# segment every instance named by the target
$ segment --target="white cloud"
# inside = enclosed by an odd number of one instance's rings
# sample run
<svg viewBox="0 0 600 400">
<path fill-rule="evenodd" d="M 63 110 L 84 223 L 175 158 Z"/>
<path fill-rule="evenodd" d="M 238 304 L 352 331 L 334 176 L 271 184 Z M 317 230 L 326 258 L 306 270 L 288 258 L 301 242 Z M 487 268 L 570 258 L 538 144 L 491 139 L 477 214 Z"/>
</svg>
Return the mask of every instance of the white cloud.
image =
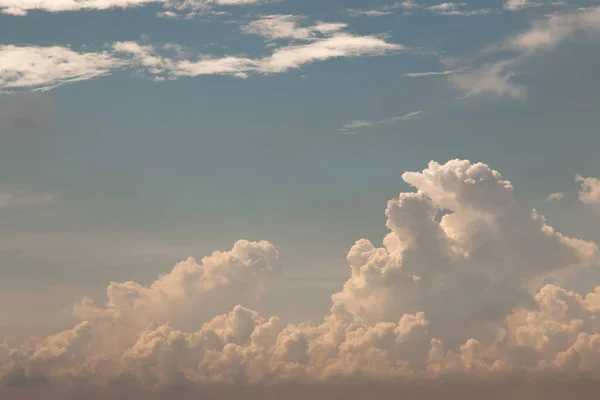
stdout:
<svg viewBox="0 0 600 400">
<path fill-rule="evenodd" d="M 215 6 L 237 6 L 256 5 L 274 1 L 272 0 L 82 0 L 0 0 L 0 12 L 16 16 L 25 16 L 29 11 L 36 10 L 51 12 L 81 11 L 86 10 L 104 10 L 118 8 L 129 8 L 143 6 L 149 4 L 163 4 L 165 8 L 171 8 L 179 10 L 189 9 L 193 12 L 202 11 L 208 11 Z"/>
<path fill-rule="evenodd" d="M 426 9 L 433 12 L 442 13 L 455 10 L 466 5 L 466 3 L 445 2 L 440 4 L 428 7 Z"/>
<path fill-rule="evenodd" d="M 356 10 L 351 9 L 347 10 L 349 16 L 352 17 L 358 17 L 362 16 L 373 17 L 378 17 L 385 16 L 391 14 L 391 12 L 390 11 L 378 10 Z"/>
<path fill-rule="evenodd" d="M 575 180 L 580 184 L 580 189 L 578 193 L 578 199 L 584 203 L 589 204 L 600 204 L 600 179 L 591 177 L 585 178 L 577 174 Z"/>
<path fill-rule="evenodd" d="M 249 34 L 256 34 L 264 37 L 269 40 L 284 39 L 311 40 L 315 40 L 321 35 L 329 35 L 340 31 L 348 26 L 344 23 L 333 23 L 317 22 L 315 25 L 304 27 L 299 24 L 307 18 L 302 16 L 292 15 L 268 15 L 242 26 L 242 32 Z"/>
<path fill-rule="evenodd" d="M 560 200 L 564 199 L 565 195 L 565 193 L 561 192 L 556 192 L 554 193 L 550 193 L 547 197 L 545 201 L 547 202 L 550 201 Z"/>
<path fill-rule="evenodd" d="M 405 77 L 416 78 L 419 77 L 439 76 L 443 76 L 453 74 L 459 71 L 455 70 L 446 70 L 444 71 L 429 71 L 425 72 L 409 73 L 405 73 L 400 76 Z"/>
<path fill-rule="evenodd" d="M 13 89 L 47 90 L 71 82 L 87 80 L 108 74 L 111 70 L 123 66 L 124 62 L 105 52 L 80 53 L 66 47 L 54 46 L 48 47 L 26 46 L 5 45 L 0 47 L 0 91 L 7 91 Z"/>
<path fill-rule="evenodd" d="M 544 6 L 544 5 L 559 6 L 563 6 L 568 5 L 568 2 L 560 0 L 554 1 L 543 1 L 521 0 L 506 0 L 504 4 L 503 8 L 508 11 L 518 11 L 526 8 Z"/>
<path fill-rule="evenodd" d="M 422 8 L 422 5 L 414 1 L 408 0 L 406 1 L 400 2 L 393 5 L 389 8 L 400 8 L 406 10 L 414 9 L 418 8 Z"/>
<path fill-rule="evenodd" d="M 352 121 L 343 126 L 341 130 L 344 134 L 355 133 L 357 132 L 348 132 L 354 129 L 367 127 L 375 125 L 385 124 L 422 118 L 425 114 L 421 111 L 416 111 L 400 116 L 382 120 L 376 121 L 360 120 Z"/>
<path fill-rule="evenodd" d="M 511 11 L 514 11 L 518 10 L 532 6 L 532 2 L 528 0 L 507 0 L 504 4 L 504 9 Z"/>
<path fill-rule="evenodd" d="M 488 8 L 482 9 L 475 9 L 469 10 L 461 9 L 468 4 L 463 2 L 459 3 L 448 2 L 424 8 L 426 10 L 435 13 L 436 15 L 447 16 L 477 16 L 488 15 L 496 10 Z"/>
<path fill-rule="evenodd" d="M 528 58 L 554 49 L 561 44 L 573 39 L 585 39 L 598 40 L 600 36 L 600 8 L 584 8 L 573 11 L 554 13 L 547 17 L 535 21 L 531 24 L 531 28 L 522 33 L 512 37 L 500 44 L 487 47 L 475 59 L 481 56 L 496 55 L 501 52 L 510 51 L 519 53 L 511 58 L 486 63 L 477 67 L 462 68 L 465 72 L 451 75 L 447 78 L 455 87 L 464 92 L 467 97 L 478 94 L 492 94 L 517 98 L 525 98 L 527 89 L 522 85 L 514 82 L 513 78 L 516 74 L 515 69 L 518 64 L 524 64 Z"/>
<path fill-rule="evenodd" d="M 482 65 L 484 66 L 471 69 L 461 73 L 450 75 L 448 79 L 457 89 L 465 93 L 465 97 L 483 94 L 491 94 L 501 96 L 507 96 L 515 98 L 524 98 L 526 95 L 526 89 L 523 85 L 513 82 L 512 79 L 516 74 L 512 69 L 515 64 L 516 60 L 505 60 Z"/>
<path fill-rule="evenodd" d="M 581 34 L 597 40 L 600 33 L 600 8 L 587 8 L 566 12 L 553 14 L 546 18 L 534 22 L 529 30 L 512 38 L 505 43 L 503 47 L 516 50 L 528 54 L 534 53 L 540 51 L 547 51 L 552 50 L 557 47 L 560 43 L 567 41 Z"/>
<path fill-rule="evenodd" d="M 265 35 L 288 37 L 305 37 L 308 43 L 283 45 L 275 48 L 270 55 L 260 58 L 253 58 L 243 55 L 215 56 L 184 51 L 181 46 L 169 43 L 159 47 L 133 42 L 118 42 L 111 44 L 111 51 L 91 52 L 78 52 L 68 47 L 53 46 L 49 47 L 0 45 L 0 91 L 23 90 L 48 90 L 67 83 L 92 79 L 109 74 L 116 69 L 135 68 L 157 80 L 174 79 L 181 77 L 194 77 L 202 75 L 226 75 L 244 78 L 252 74 L 267 74 L 280 73 L 309 64 L 334 58 L 345 58 L 380 55 L 404 49 L 402 45 L 389 43 L 377 36 L 357 36 L 340 31 L 344 24 L 319 23 L 310 27 L 311 34 L 304 36 L 293 29 L 287 33 L 271 31 Z M 312 36 L 318 32 L 322 36 Z"/>
<path fill-rule="evenodd" d="M 277 252 L 271 243 L 239 241 L 231 251 L 214 253 L 198 262 L 189 258 L 148 286 L 134 282 L 112 283 L 107 288 L 108 302 L 103 307 L 86 298 L 74 307 L 74 315 L 84 320 L 75 327 L 44 338 L 12 339 L 0 343 L 0 378 L 5 385 L 29 386 L 41 382 L 87 386 L 166 388 L 190 384 L 231 383 L 251 384 L 339 382 L 339 378 L 376 379 L 381 382 L 459 377 L 480 383 L 484 377 L 501 378 L 511 374 L 541 376 L 545 373 L 574 374 L 585 373 L 596 379 L 599 369 L 600 287 L 585 297 L 554 285 L 539 286 L 546 278 L 571 273 L 596 261 L 597 245 L 557 233 L 537 212 L 523 210 L 517 205 L 511 184 L 485 164 L 454 160 L 442 165 L 432 162 L 422 172 L 404 172 L 403 180 L 416 189 L 389 201 L 386 211 L 388 234 L 379 248 L 367 239 L 358 240 L 348 253 L 349 277 L 340 292 L 332 294 L 331 309 L 319 323 L 284 324 L 279 317 L 266 318 L 239 303 L 254 303 L 264 285 L 277 286 Z"/>
<path fill-rule="evenodd" d="M 271 56 L 264 58 L 260 61 L 259 68 L 260 72 L 271 73 L 283 72 L 292 69 L 298 68 L 303 65 L 334 58 L 340 58 L 357 57 L 365 55 L 382 55 L 394 51 L 404 50 L 404 46 L 397 44 L 391 44 L 380 38 L 373 36 L 356 36 L 349 34 L 341 33 L 304 45 L 292 45 L 276 49 Z"/>
<path fill-rule="evenodd" d="M 158 50 L 150 46 L 140 45 L 134 42 L 117 42 L 114 47 L 116 52 L 131 55 L 135 63 L 151 75 L 159 75 L 163 74 L 169 77 L 193 77 L 201 75 L 231 75 L 244 78 L 253 73 L 280 73 L 319 61 L 323 61 L 334 58 L 345 58 L 372 55 L 380 55 L 393 51 L 402 50 L 404 46 L 388 43 L 382 39 L 372 36 L 355 36 L 343 33 L 339 33 L 332 36 L 314 40 L 306 44 L 290 45 L 276 48 L 270 56 L 255 59 L 243 56 L 214 57 L 202 56 L 187 58 L 176 57 L 176 58 L 158 56 Z"/>
<path fill-rule="evenodd" d="M 114 8 L 127 8 L 145 5 L 151 3 L 163 2 L 160 0 L 87 0 L 83 1 L 73 0 L 0 0 L 0 10 L 5 14 L 20 16 L 26 15 L 30 10 L 41 10 L 49 12 L 75 11 L 84 10 L 104 10 Z"/>
</svg>

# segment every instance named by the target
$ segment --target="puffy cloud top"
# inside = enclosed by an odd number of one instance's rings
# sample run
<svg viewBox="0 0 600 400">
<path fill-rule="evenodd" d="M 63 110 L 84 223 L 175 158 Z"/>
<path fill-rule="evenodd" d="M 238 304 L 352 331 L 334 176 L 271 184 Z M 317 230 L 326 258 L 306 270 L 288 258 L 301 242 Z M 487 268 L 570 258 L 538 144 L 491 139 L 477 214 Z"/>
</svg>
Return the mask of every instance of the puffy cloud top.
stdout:
<svg viewBox="0 0 600 400">
<path fill-rule="evenodd" d="M 502 377 L 508 373 L 529 374 L 560 373 L 597 378 L 600 371 L 599 334 L 600 287 L 585 297 L 556 285 L 541 285 L 544 278 L 560 277 L 591 264 L 596 258 L 596 244 L 564 236 L 552 229 L 536 211 L 525 212 L 516 204 L 512 185 L 496 171 L 481 163 L 453 160 L 442 165 L 432 161 L 423 172 L 406 172 L 402 178 L 416 189 L 389 201 L 386 210 L 388 233 L 381 248 L 362 238 L 348 252 L 350 275 L 340 292 L 333 294 L 331 308 L 319 324 L 285 324 L 280 317 L 266 318 L 250 308 L 263 287 L 278 276 L 278 252 L 270 242 L 238 241 L 230 251 L 214 253 L 198 262 L 191 258 L 180 263 L 147 287 L 135 282 L 109 284 L 107 305 L 99 306 L 87 298 L 74 307 L 74 315 L 83 320 L 72 329 L 44 338 L 5 340 L 0 348 L 2 382 L 14 386 L 81 384 L 104 387 L 128 385 L 156 388 L 222 383 L 257 384 L 291 382 L 335 382 L 342 377 L 389 380 L 460 376 L 467 378 Z"/>
</svg>

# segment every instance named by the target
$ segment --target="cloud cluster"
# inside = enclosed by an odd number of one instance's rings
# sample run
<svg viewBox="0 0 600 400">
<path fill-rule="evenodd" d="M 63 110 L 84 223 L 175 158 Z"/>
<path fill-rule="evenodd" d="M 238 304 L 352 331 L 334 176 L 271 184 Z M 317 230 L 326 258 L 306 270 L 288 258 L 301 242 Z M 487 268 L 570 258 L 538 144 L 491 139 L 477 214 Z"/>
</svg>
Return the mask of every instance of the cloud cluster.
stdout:
<svg viewBox="0 0 600 400">
<path fill-rule="evenodd" d="M 134 282 L 111 283 L 107 289 L 108 301 L 103 307 L 86 298 L 74 307 L 74 315 L 83 321 L 73 328 L 45 338 L 5 339 L 0 349 L 0 372 L 4 385 L 14 387 L 46 384 L 124 388 L 128 387 L 167 388 L 212 384 L 333 383 L 345 378 L 398 382 L 402 378 L 458 377 L 465 379 L 501 378 L 512 372 L 520 375 L 553 373 L 600 378 L 600 287 L 585 297 L 544 281 L 557 281 L 597 260 L 596 244 L 558 234 L 535 210 L 527 212 L 517 206 L 511 184 L 485 164 L 454 160 L 442 165 L 432 161 L 424 171 L 403 173 L 403 179 L 416 189 L 389 201 L 386 211 L 388 232 L 380 248 L 365 238 L 357 241 L 347 255 L 351 274 L 341 290 L 333 294 L 331 308 L 319 324 L 285 324 L 280 317 L 264 317 L 250 308 L 265 285 L 276 284 L 278 254 L 272 243 L 240 241 L 228 252 L 216 252 L 200 261 L 188 259 L 147 287 Z"/>
<path fill-rule="evenodd" d="M 196 77 L 202 75 L 226 75 L 246 78 L 251 74 L 270 74 L 281 73 L 310 64 L 335 58 L 345 58 L 380 55 L 405 49 L 403 45 L 390 43 L 381 37 L 367 35 L 359 36 L 344 32 L 345 24 L 320 22 L 310 27 L 299 27 L 299 18 L 291 16 L 271 16 L 257 20 L 243 27 L 245 33 L 262 35 L 269 39 L 298 39 L 301 43 L 290 42 L 273 49 L 270 55 L 254 58 L 244 55 L 215 56 L 186 51 L 176 44 L 157 46 L 135 42 L 118 42 L 111 44 L 109 49 L 101 52 L 78 52 L 68 47 L 54 46 L 49 47 L 0 45 L 0 91 L 21 90 L 48 90 L 70 82 L 86 80 L 109 74 L 118 69 L 136 69 L 156 80 L 175 79 L 182 77 Z"/>
</svg>

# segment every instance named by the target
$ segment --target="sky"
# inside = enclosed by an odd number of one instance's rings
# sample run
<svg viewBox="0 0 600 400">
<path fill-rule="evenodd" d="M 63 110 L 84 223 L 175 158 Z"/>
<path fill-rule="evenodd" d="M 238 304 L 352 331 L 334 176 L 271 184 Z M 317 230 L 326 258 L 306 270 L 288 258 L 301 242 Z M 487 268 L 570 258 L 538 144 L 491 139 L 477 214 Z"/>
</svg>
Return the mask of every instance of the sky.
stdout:
<svg viewBox="0 0 600 400">
<path fill-rule="evenodd" d="M 525 372 L 542 380 L 558 373 L 599 384 L 600 273 L 596 242 L 600 243 L 599 73 L 600 5 L 597 0 L 483 0 L 467 2 L 368 0 L 0 0 L 0 381 L 11 396 L 23 396 L 21 389 L 42 385 L 70 392 L 74 386 L 152 391 L 218 383 L 271 384 L 322 383 L 335 392 L 340 379 L 460 378 L 459 393 L 467 382 Z"/>
</svg>

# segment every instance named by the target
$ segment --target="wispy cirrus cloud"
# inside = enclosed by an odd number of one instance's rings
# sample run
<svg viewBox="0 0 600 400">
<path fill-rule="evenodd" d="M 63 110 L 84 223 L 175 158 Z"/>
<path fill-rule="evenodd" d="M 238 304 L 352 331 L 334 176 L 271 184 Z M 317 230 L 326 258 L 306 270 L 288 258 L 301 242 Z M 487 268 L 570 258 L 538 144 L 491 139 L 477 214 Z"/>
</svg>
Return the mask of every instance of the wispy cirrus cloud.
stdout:
<svg viewBox="0 0 600 400">
<path fill-rule="evenodd" d="M 158 46 L 130 41 L 112 43 L 104 51 L 80 52 L 65 46 L 0 46 L 0 91 L 25 91 L 48 90 L 67 83 L 88 80 L 109 74 L 118 69 L 126 70 L 133 69 L 156 80 L 175 79 L 182 77 L 194 77 L 202 75 L 226 75 L 238 77 L 247 77 L 253 74 L 272 74 L 281 73 L 317 62 L 338 58 L 348 58 L 383 55 L 405 49 L 404 45 L 391 43 L 380 37 L 367 35 L 354 35 L 343 31 L 345 24 L 320 22 L 305 29 L 298 26 L 294 18 L 273 18 L 275 24 L 265 23 L 265 19 L 250 28 L 246 25 L 247 33 L 257 33 L 269 38 L 301 39 L 302 43 L 288 43 L 274 48 L 269 55 L 254 57 L 243 55 L 217 56 L 195 52 L 174 44 Z"/>
<path fill-rule="evenodd" d="M 385 124 L 389 124 L 399 122 L 412 120 L 421 118 L 425 115 L 423 111 L 416 111 L 410 113 L 395 117 L 377 121 L 362 120 L 358 120 L 352 121 L 344 125 L 339 131 L 345 134 L 351 134 L 356 133 L 356 130 L 359 129 L 377 125 Z"/>
<path fill-rule="evenodd" d="M 430 6 L 412 1 L 405 1 L 374 9 L 366 10 L 360 10 L 350 9 L 346 11 L 350 17 L 357 17 L 361 16 L 372 17 L 377 17 L 391 14 L 395 11 L 399 11 L 404 15 L 411 15 L 413 11 L 421 10 L 423 12 L 433 13 L 440 16 L 470 16 L 487 15 L 497 11 L 496 9 L 489 8 L 477 9 L 471 9 L 465 8 L 468 4 L 464 2 L 446 2 Z"/>
<path fill-rule="evenodd" d="M 0 47 L 0 92 L 20 89 L 37 90 L 48 90 L 67 83 L 88 80 L 109 74 L 110 72 L 127 64 L 125 61 L 106 51 L 81 53 L 64 46 L 49 46 L 49 47 L 5 45 Z"/>
<path fill-rule="evenodd" d="M 518 98 L 526 98 L 526 86 L 514 80 L 520 70 L 525 67 L 528 59 L 547 53 L 570 41 L 600 41 L 600 7 L 589 7 L 554 13 L 535 20 L 531 23 L 530 28 L 516 35 L 512 35 L 499 43 L 488 46 L 481 50 L 476 56 L 464 63 L 459 60 L 451 62 L 451 69 L 460 68 L 461 73 L 448 73 L 448 80 L 456 88 L 464 93 L 464 97 L 483 94 L 488 94 Z M 495 61 L 484 61 L 478 65 L 479 60 L 484 60 L 490 56 L 494 57 Z M 426 71 L 422 76 L 429 76 Z M 512 53 L 507 57 L 506 52 Z M 501 54 L 505 58 L 498 58 Z"/>
<path fill-rule="evenodd" d="M 476 95 L 489 94 L 500 96 L 505 96 L 522 99 L 526 97 L 527 92 L 526 87 L 521 84 L 515 82 L 511 79 L 516 75 L 513 68 L 518 60 L 514 59 L 510 59 L 486 63 L 481 66 L 469 69 L 461 73 L 449 75 L 448 79 L 456 88 L 464 93 L 464 98 Z"/>
<path fill-rule="evenodd" d="M 459 71 L 457 70 L 445 70 L 443 71 L 427 71 L 423 72 L 405 73 L 401 75 L 401 77 L 414 78 L 424 77 L 437 76 L 444 76 L 456 73 Z"/>
</svg>

